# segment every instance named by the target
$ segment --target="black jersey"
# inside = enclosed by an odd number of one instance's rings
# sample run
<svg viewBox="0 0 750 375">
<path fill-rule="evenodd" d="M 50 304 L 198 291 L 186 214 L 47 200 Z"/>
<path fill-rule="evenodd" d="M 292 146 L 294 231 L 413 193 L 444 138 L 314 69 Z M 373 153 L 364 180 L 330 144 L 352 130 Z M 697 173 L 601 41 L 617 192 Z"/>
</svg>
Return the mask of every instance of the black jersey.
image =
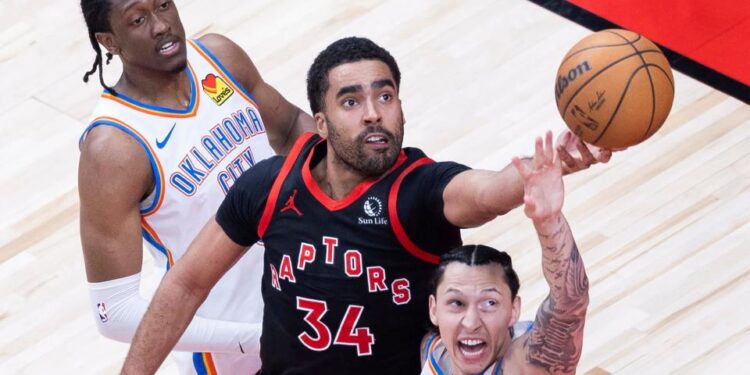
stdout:
<svg viewBox="0 0 750 375">
<path fill-rule="evenodd" d="M 419 343 L 425 332 L 429 291 L 428 282 L 440 254 L 460 245 L 460 230 L 447 222 L 443 214 L 442 191 L 450 179 L 468 168 L 455 163 L 435 163 L 417 149 L 403 149 L 395 164 L 383 177 L 362 182 L 344 200 L 336 201 L 325 195 L 312 178 L 311 167 L 325 155 L 326 143 L 319 136 L 308 133 L 301 138 L 285 160 L 277 157 L 258 164 L 239 179 L 217 214 L 217 221 L 234 242 L 250 244 L 260 237 L 265 245 L 265 260 L 262 291 L 265 304 L 261 345 L 262 372 L 272 374 L 400 374 L 419 374 Z"/>
</svg>

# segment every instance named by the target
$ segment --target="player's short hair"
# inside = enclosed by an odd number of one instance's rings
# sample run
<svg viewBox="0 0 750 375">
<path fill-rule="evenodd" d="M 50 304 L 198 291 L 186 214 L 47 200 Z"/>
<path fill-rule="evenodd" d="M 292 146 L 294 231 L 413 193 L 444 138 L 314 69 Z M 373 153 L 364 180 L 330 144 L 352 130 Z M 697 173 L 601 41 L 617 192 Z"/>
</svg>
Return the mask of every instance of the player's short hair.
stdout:
<svg viewBox="0 0 750 375">
<path fill-rule="evenodd" d="M 114 95 L 118 95 L 113 88 L 105 84 L 103 77 L 103 61 L 102 52 L 98 42 L 95 37 L 95 33 L 100 32 L 111 32 L 111 27 L 109 21 L 109 15 L 111 8 L 110 0 L 81 0 L 81 8 L 88 30 L 90 42 L 92 47 L 96 53 L 95 59 L 91 69 L 84 74 L 83 81 L 88 82 L 89 76 L 99 70 L 99 80 L 102 87 L 110 91 Z M 106 63 L 108 65 L 113 56 L 107 52 L 106 55 L 107 58 Z"/>
<path fill-rule="evenodd" d="M 342 64 L 366 60 L 380 60 L 388 66 L 395 81 L 398 90 L 400 86 L 400 72 L 396 61 L 389 52 L 367 38 L 357 37 L 346 37 L 338 40 L 331 44 L 316 57 L 308 72 L 307 79 L 307 93 L 313 115 L 323 110 L 325 94 L 329 87 L 328 74 L 330 70 Z"/>
<path fill-rule="evenodd" d="M 438 266 L 433 274 L 431 286 L 433 295 L 437 295 L 437 289 L 443 278 L 445 270 L 450 263 L 462 263 L 471 266 L 479 266 L 493 264 L 498 264 L 503 271 L 504 279 L 511 291 L 511 300 L 516 298 L 520 285 L 519 279 L 512 265 L 511 257 L 505 252 L 483 245 L 465 245 L 454 249 L 442 255 Z"/>
</svg>

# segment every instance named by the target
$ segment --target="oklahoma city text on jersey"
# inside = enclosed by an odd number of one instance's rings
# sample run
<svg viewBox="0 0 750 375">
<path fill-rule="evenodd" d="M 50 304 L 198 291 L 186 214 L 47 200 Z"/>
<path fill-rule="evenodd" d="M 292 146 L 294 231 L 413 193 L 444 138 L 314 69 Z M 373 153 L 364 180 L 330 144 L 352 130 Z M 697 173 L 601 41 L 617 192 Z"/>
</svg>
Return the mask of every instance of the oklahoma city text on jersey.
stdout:
<svg viewBox="0 0 750 375">
<path fill-rule="evenodd" d="M 265 128 L 255 109 L 247 106 L 244 111 L 240 110 L 233 113 L 211 128 L 208 134 L 201 137 L 198 145 L 192 147 L 178 165 L 178 170 L 169 177 L 169 184 L 186 196 L 192 196 L 205 181 L 210 173 L 236 148 L 241 145 L 247 140 L 259 134 L 265 133 Z M 255 164 L 255 159 L 249 146 L 233 159 L 227 163 L 227 167 L 216 175 L 216 180 L 225 194 L 240 175 Z"/>
</svg>

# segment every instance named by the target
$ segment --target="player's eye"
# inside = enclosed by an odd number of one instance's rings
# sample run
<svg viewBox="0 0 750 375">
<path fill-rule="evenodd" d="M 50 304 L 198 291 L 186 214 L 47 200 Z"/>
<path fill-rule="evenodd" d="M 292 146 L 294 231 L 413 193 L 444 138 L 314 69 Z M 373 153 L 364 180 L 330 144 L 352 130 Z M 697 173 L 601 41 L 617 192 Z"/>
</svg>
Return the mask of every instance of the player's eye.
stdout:
<svg viewBox="0 0 750 375">
<path fill-rule="evenodd" d="M 160 4 L 159 7 L 160 10 L 164 10 L 169 9 L 171 1 L 165 1 Z"/>
<path fill-rule="evenodd" d="M 389 93 L 384 93 L 380 95 L 380 100 L 386 102 L 392 100 L 393 97 L 394 96 Z"/>
<path fill-rule="evenodd" d="M 342 105 L 347 108 L 349 108 L 354 106 L 357 104 L 356 100 L 350 98 L 342 101 Z"/>
<path fill-rule="evenodd" d="M 145 22 L 145 17 L 141 16 L 134 18 L 131 22 L 131 24 L 137 26 L 143 24 L 144 20 Z"/>
<path fill-rule="evenodd" d="M 488 299 L 488 300 L 483 301 L 481 305 L 483 309 L 491 309 L 497 307 L 498 303 L 497 301 L 492 299 Z"/>
</svg>

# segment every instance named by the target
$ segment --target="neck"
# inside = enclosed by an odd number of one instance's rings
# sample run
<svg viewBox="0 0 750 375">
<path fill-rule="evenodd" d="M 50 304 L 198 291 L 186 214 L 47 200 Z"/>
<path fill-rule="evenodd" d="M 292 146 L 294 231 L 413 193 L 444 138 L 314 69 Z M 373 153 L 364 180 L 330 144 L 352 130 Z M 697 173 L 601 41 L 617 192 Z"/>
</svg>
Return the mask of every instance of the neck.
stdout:
<svg viewBox="0 0 750 375">
<path fill-rule="evenodd" d="M 122 74 L 115 88 L 119 92 L 121 92 L 131 98 L 144 103 L 165 107 L 182 109 L 187 108 L 190 102 L 190 81 L 186 69 L 176 73 L 155 72 L 142 69 L 125 66 Z"/>
<path fill-rule="evenodd" d="M 323 192 L 324 192 L 331 198 L 335 200 L 339 200 L 345 197 L 359 184 L 366 180 L 367 177 L 356 171 L 337 157 L 329 143 L 326 144 L 326 156 L 312 168 L 312 174 L 316 182 Z"/>
</svg>

